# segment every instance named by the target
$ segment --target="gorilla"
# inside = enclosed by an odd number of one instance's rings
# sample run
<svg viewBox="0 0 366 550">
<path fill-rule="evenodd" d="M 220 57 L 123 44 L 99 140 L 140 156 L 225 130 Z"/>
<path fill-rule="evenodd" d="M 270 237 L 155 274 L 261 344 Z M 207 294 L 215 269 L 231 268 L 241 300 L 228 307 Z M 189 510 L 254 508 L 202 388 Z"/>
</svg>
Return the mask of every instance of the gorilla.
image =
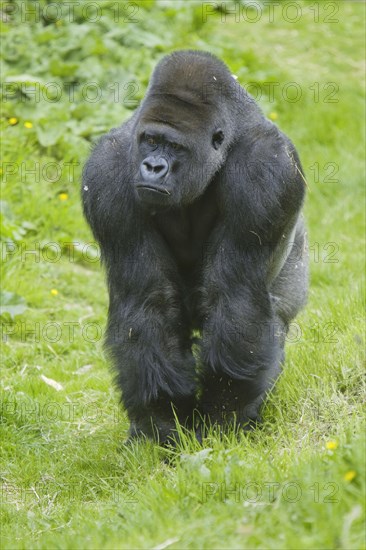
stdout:
<svg viewBox="0 0 366 550">
<path fill-rule="evenodd" d="M 280 372 L 284 357 L 285 338 L 291 321 L 305 302 L 307 291 L 307 240 L 301 212 L 306 184 L 299 158 L 293 144 L 272 122 L 266 119 L 252 97 L 241 87 L 223 62 L 207 52 L 184 50 L 165 56 L 155 68 L 145 97 L 131 118 L 101 138 L 84 167 L 82 193 L 84 213 L 99 244 L 107 275 L 109 294 L 109 309 L 106 342 L 130 424 L 130 439 L 142 435 L 165 444 L 175 437 L 178 422 L 196 430 L 199 438 L 208 424 L 224 429 L 250 429 L 259 422 L 261 404 Z"/>
</svg>

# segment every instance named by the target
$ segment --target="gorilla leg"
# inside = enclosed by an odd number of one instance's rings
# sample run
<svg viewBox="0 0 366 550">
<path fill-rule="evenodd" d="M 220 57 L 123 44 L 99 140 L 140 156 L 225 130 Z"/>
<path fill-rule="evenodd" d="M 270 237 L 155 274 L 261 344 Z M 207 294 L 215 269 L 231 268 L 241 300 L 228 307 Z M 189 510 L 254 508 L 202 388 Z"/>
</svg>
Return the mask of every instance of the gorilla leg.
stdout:
<svg viewBox="0 0 366 550">
<path fill-rule="evenodd" d="M 200 409 L 203 415 L 209 417 L 210 421 L 221 425 L 230 424 L 235 421 L 237 426 L 254 425 L 259 419 L 259 409 L 268 391 L 273 385 L 280 371 L 283 354 L 285 327 L 283 322 L 274 315 L 268 293 L 253 295 L 248 288 L 241 288 L 236 295 L 228 296 L 227 289 L 212 311 L 206 322 L 203 333 L 202 354 L 203 369 L 202 378 L 203 391 L 200 403 Z"/>
<path fill-rule="evenodd" d="M 134 281 L 134 288 L 129 295 L 122 298 L 112 288 L 107 337 L 107 345 L 117 373 L 116 380 L 122 391 L 122 399 L 131 423 L 130 436 L 145 435 L 163 442 L 175 430 L 175 413 L 182 424 L 191 416 L 195 405 L 196 382 L 194 361 L 191 350 L 190 334 L 174 288 L 165 278 L 161 290 L 147 290 L 143 288 L 147 281 L 140 275 L 140 290 Z"/>
</svg>

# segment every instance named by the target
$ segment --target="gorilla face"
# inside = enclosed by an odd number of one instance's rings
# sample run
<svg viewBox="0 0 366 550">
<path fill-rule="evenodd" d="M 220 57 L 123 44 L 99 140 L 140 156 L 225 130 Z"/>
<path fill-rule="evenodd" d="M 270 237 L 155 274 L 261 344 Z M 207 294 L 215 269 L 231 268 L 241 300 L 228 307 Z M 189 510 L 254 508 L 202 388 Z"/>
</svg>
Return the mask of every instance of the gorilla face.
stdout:
<svg viewBox="0 0 366 550">
<path fill-rule="evenodd" d="M 146 204 L 166 206 L 181 203 L 180 192 L 182 188 L 178 184 L 182 179 L 185 172 L 192 162 L 192 151 L 188 144 L 181 134 L 166 126 L 146 125 L 141 130 L 138 137 L 139 164 L 136 187 L 140 200 Z"/>
<path fill-rule="evenodd" d="M 138 169 L 134 180 L 139 199 L 146 205 L 166 207 L 180 206 L 190 204 L 202 194 L 225 158 L 223 145 L 225 140 L 224 131 L 212 117 L 212 109 L 197 105 L 194 97 L 182 99 L 179 95 L 171 96 L 168 101 L 162 102 L 162 93 L 148 95 L 143 104 L 135 132 L 137 154 L 132 153 L 132 158 L 138 158 Z"/>
</svg>

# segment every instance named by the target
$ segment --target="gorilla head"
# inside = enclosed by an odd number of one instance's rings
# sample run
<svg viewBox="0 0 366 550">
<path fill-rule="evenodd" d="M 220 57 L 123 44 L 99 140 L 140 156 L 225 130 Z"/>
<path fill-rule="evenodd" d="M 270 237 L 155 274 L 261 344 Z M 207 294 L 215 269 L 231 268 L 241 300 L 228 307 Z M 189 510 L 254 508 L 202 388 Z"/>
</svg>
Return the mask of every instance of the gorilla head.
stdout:
<svg viewBox="0 0 366 550">
<path fill-rule="evenodd" d="M 136 141 L 133 146 L 132 158 L 138 159 L 139 165 L 138 172 L 135 177 L 135 184 L 141 201 L 147 204 L 166 206 L 179 206 L 189 204 L 202 194 L 214 175 L 225 161 L 229 147 L 233 139 L 234 118 L 233 103 L 224 99 L 234 98 L 237 88 L 236 83 L 226 66 L 209 54 L 200 52 L 192 52 L 187 64 L 187 52 L 177 52 L 161 60 L 152 77 L 148 92 L 141 106 L 134 133 Z M 180 184 L 184 179 L 184 186 Z"/>
</svg>

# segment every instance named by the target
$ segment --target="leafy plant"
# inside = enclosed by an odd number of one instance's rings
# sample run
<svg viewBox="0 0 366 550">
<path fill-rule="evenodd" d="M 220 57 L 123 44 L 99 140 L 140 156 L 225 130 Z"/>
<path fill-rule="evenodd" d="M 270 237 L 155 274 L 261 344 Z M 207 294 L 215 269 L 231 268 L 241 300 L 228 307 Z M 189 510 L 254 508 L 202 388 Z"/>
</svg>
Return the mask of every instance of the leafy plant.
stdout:
<svg viewBox="0 0 366 550">
<path fill-rule="evenodd" d="M 9 317 L 13 320 L 16 316 L 22 314 L 27 308 L 27 304 L 24 298 L 15 293 L 2 290 L 0 290 L 0 317 L 4 318 Z"/>
</svg>

